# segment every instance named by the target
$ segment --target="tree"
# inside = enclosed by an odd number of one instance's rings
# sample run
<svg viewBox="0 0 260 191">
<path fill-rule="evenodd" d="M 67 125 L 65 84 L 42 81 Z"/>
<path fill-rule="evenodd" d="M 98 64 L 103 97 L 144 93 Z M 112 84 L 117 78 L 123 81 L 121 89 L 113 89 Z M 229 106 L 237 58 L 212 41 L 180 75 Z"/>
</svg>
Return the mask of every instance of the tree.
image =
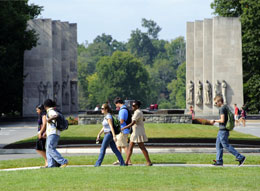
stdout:
<svg viewBox="0 0 260 191">
<path fill-rule="evenodd" d="M 186 106 L 186 69 L 186 63 L 184 62 L 178 67 L 177 74 L 177 79 L 172 80 L 172 82 L 168 85 L 168 89 L 170 92 L 170 100 L 174 107 L 177 108 L 185 108 Z"/>
<path fill-rule="evenodd" d="M 181 37 L 176 38 L 169 43 L 165 44 L 165 48 L 168 56 L 168 58 L 172 63 L 175 69 L 177 69 L 179 65 L 183 63 L 186 59 L 185 57 L 186 55 L 186 51 L 185 46 L 186 48 L 184 37 L 180 36 Z"/>
<path fill-rule="evenodd" d="M 125 51 L 126 47 L 124 43 L 113 40 L 112 36 L 111 35 L 107 35 L 103 33 L 101 36 L 97 36 L 91 44 L 85 43 L 87 44 L 82 44 L 78 45 L 78 68 L 79 90 L 79 106 L 82 110 L 83 109 L 87 108 L 89 104 L 88 97 L 89 97 L 88 92 L 88 80 L 86 80 L 89 76 L 96 72 L 96 66 L 99 60 L 104 56 L 111 56 L 115 50 L 121 50 Z"/>
<path fill-rule="evenodd" d="M 227 0 L 214 0 L 211 6 L 214 10 L 214 14 L 222 16 L 231 17 L 235 16 L 240 17 L 241 22 L 242 26 L 242 41 L 243 63 L 243 67 L 244 89 L 244 94 L 245 102 L 248 106 L 249 111 L 256 111 L 256 106 L 259 111 L 260 107 L 257 102 L 260 100 L 260 97 L 258 93 L 258 89 L 248 89 L 252 86 L 249 85 L 255 80 L 250 80 L 251 78 L 255 79 L 260 73 L 260 40 L 259 36 L 260 22 L 260 0 L 254 0 L 256 1 L 248 0 L 231 0 L 233 1 Z M 252 102 L 252 97 L 256 97 L 255 102 Z"/>
<path fill-rule="evenodd" d="M 145 28 L 147 28 L 147 34 L 148 34 L 150 38 L 157 39 L 158 39 L 158 35 L 159 33 L 162 29 L 161 27 L 157 25 L 157 23 L 152 20 L 148 20 L 144 18 L 142 20 L 142 26 Z"/>
<path fill-rule="evenodd" d="M 35 18 L 41 13 L 42 7 L 32 4 L 28 6 L 28 0 L 24 0 L 22 1 L 0 1 L 0 44 L 0 99 L 2 100 L 0 106 L 0 113 L 11 113 L 13 114 L 19 112 L 20 115 L 22 112 L 23 83 L 24 76 L 23 75 L 23 58 L 25 50 L 29 50 L 36 45 L 37 39 L 36 31 L 27 29 L 27 21 Z"/>
<path fill-rule="evenodd" d="M 132 31 L 131 36 L 131 37 L 128 42 L 127 46 L 131 53 L 135 56 L 141 59 L 144 64 L 147 65 L 152 65 L 154 57 L 156 56 L 156 50 L 154 46 L 153 45 L 152 41 L 146 33 L 141 32 L 141 30 L 137 29 L 134 31 Z"/>
<path fill-rule="evenodd" d="M 113 100 L 117 95 L 123 98 L 132 99 L 140 99 L 145 105 L 147 102 L 147 98 L 150 91 L 148 86 L 149 76 L 146 70 L 141 62 L 137 59 L 127 52 L 115 51 L 111 57 L 107 56 L 103 57 L 97 64 L 96 73 L 88 77 L 88 86 L 90 106 L 93 107 L 97 104 L 103 103 L 109 100 Z"/>
</svg>

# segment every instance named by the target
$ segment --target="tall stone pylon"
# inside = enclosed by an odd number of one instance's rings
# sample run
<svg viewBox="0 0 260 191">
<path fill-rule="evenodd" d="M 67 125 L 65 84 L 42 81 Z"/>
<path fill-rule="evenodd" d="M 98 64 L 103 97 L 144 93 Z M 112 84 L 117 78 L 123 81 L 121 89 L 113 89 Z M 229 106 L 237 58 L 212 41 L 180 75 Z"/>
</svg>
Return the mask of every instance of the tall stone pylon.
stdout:
<svg viewBox="0 0 260 191">
<path fill-rule="evenodd" d="M 214 17 L 213 19 L 204 19 L 203 21 L 187 22 L 186 45 L 186 104 L 187 110 L 191 104 L 195 110 L 195 114 L 200 116 L 205 115 L 209 116 L 218 114 L 218 108 L 215 107 L 213 99 L 217 95 L 222 95 L 226 104 L 232 107 L 236 103 L 240 108 L 243 104 L 243 83 L 242 56 L 241 23 L 239 18 Z M 193 95 L 193 101 L 189 98 Z M 191 81 L 194 87 L 192 90 L 192 88 Z"/>
<path fill-rule="evenodd" d="M 28 28 L 36 30 L 39 39 L 36 47 L 24 53 L 24 74 L 25 78 L 24 82 L 23 101 L 23 116 L 36 116 L 35 110 L 36 106 L 43 103 L 46 99 L 53 99 L 56 103 L 58 109 L 65 113 L 77 113 L 78 107 L 77 68 L 77 25 L 66 22 L 57 21 L 53 21 L 50 19 L 37 19 L 28 21 Z"/>
</svg>

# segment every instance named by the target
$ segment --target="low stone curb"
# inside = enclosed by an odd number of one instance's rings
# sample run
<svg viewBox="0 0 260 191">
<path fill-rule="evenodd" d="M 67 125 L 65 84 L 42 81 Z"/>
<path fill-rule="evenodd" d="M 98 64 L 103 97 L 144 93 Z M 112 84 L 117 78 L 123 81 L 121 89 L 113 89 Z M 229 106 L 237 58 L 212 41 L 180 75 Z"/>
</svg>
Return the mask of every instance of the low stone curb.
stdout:
<svg viewBox="0 0 260 191">
<path fill-rule="evenodd" d="M 216 149 L 214 148 L 147 148 L 148 152 L 151 153 L 200 153 L 216 153 Z M 100 150 L 100 148 L 59 148 L 57 149 L 60 153 L 65 154 L 99 154 Z M 36 154 L 36 153 L 35 149 L 0 149 L 0 154 Z M 237 151 L 241 153 L 260 153 L 260 148 L 236 148 Z M 134 148 L 134 153 L 142 153 L 140 149 L 138 148 Z M 113 153 L 111 149 L 109 147 L 106 152 L 106 153 L 110 154 Z"/>
</svg>

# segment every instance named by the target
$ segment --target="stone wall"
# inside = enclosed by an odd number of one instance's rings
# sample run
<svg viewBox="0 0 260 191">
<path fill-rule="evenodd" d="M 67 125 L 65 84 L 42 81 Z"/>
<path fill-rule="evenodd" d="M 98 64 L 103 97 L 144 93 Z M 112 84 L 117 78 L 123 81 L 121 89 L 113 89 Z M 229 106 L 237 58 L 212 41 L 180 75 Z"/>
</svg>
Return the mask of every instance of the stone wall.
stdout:
<svg viewBox="0 0 260 191">
<path fill-rule="evenodd" d="M 202 21 L 188 22 L 187 27 L 186 40 L 187 38 L 186 49 L 186 108 L 188 109 L 192 105 L 197 115 L 218 115 L 218 109 L 214 106 L 214 102 L 213 100 L 216 95 L 223 95 L 225 103 L 232 107 L 236 103 L 240 108 L 243 104 L 243 87 L 242 56 L 241 24 L 239 18 L 214 17 L 213 19 L 205 19 Z"/>
<path fill-rule="evenodd" d="M 55 100 L 59 109 L 64 113 L 74 113 L 78 111 L 78 107 L 77 68 L 77 25 L 59 21 L 53 21 L 50 19 L 37 19 L 28 21 L 28 28 L 35 30 L 38 35 L 39 39 L 36 47 L 24 53 L 24 74 L 25 78 L 24 82 L 23 99 L 23 116 L 25 117 L 36 116 L 35 107 L 39 104 L 43 104 L 44 100 L 49 98 Z"/>
<path fill-rule="evenodd" d="M 191 115 L 175 114 L 171 115 L 171 114 L 149 114 L 144 114 L 145 122 L 146 123 L 190 123 L 190 124 L 192 123 L 192 119 Z M 101 124 L 104 118 L 104 116 L 102 115 L 91 115 L 81 114 L 78 116 L 79 120 L 79 125 L 92 124 Z"/>
</svg>

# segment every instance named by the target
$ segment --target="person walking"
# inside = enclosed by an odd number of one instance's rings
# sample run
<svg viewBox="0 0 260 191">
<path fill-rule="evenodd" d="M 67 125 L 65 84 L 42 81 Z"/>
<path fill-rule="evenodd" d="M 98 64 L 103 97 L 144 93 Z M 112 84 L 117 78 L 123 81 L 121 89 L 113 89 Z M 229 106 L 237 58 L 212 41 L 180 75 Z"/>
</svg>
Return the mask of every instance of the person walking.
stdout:
<svg viewBox="0 0 260 191">
<path fill-rule="evenodd" d="M 117 148 L 115 143 L 116 141 L 116 137 L 115 132 L 113 127 L 112 111 L 108 104 L 106 103 L 104 104 L 103 104 L 101 108 L 101 111 L 104 115 L 104 119 L 102 123 L 103 127 L 97 136 L 97 141 L 101 140 L 100 139 L 101 134 L 104 132 L 104 139 L 103 139 L 100 151 L 99 157 L 94 166 L 96 167 L 101 166 L 101 164 L 104 158 L 108 145 L 110 145 L 111 148 L 117 157 L 121 167 L 125 165 L 123 158 L 121 154 Z"/>
<path fill-rule="evenodd" d="M 48 165 L 47 161 L 45 145 L 46 145 L 46 122 L 47 124 L 46 116 L 46 112 L 44 108 L 43 104 L 41 104 L 36 107 L 36 112 L 38 115 L 38 138 L 36 144 L 36 152 L 41 155 L 44 159 L 45 163 L 45 166 L 43 167 L 48 167 Z"/>
<path fill-rule="evenodd" d="M 190 108 L 189 113 L 191 116 L 192 114 L 192 120 L 196 119 L 195 118 L 195 113 L 193 107 L 193 106 L 188 107 Z"/>
<path fill-rule="evenodd" d="M 237 104 L 234 104 L 234 114 L 235 122 L 235 126 L 238 126 L 239 124 L 239 107 L 238 109 Z"/>
<path fill-rule="evenodd" d="M 229 131 L 226 128 L 226 124 L 228 120 L 228 106 L 226 105 L 224 105 L 223 97 L 221 95 L 217 95 L 214 99 L 215 104 L 218 108 L 219 106 L 219 111 L 220 119 L 211 121 L 213 125 L 215 122 L 219 123 L 219 129 L 216 141 L 216 148 L 217 152 L 216 157 L 216 161 L 215 159 L 213 165 L 218 166 L 223 166 L 223 148 L 227 149 L 230 153 L 234 155 L 239 163 L 238 166 L 239 166 L 243 165 L 246 159 L 246 157 L 241 154 L 230 145 L 228 139 L 229 135 Z"/>
<path fill-rule="evenodd" d="M 114 103 L 116 106 L 116 108 L 120 108 L 118 115 L 118 118 L 120 122 L 121 128 L 121 129 L 125 127 L 127 124 L 128 119 L 130 118 L 131 121 L 131 114 L 124 103 L 124 102 L 121 98 L 117 97 L 116 99 L 115 97 Z M 118 134 L 116 138 L 117 138 L 116 145 L 121 154 L 123 148 L 126 154 L 127 153 L 128 147 L 128 136 L 130 132 L 130 130 L 129 129 L 125 129 L 119 134 Z M 119 164 L 119 161 L 117 161 L 112 164 L 117 165 Z M 129 161 L 129 165 L 131 165 L 131 161 Z"/>
<path fill-rule="evenodd" d="M 66 167 L 68 164 L 68 160 L 62 157 L 60 153 L 56 150 L 60 137 L 60 132 L 56 127 L 56 120 L 58 116 L 58 114 L 55 110 L 54 107 L 56 106 L 55 102 L 50 99 L 46 99 L 44 103 L 44 107 L 47 112 L 47 128 L 46 132 L 47 136 L 46 147 L 46 153 L 48 165 L 48 168 L 57 167 Z"/>
<path fill-rule="evenodd" d="M 241 110 L 241 116 L 239 120 L 239 125 L 240 123 L 241 121 L 242 123 L 244 128 L 246 125 L 246 112 L 244 107 L 242 107 Z"/>
<path fill-rule="evenodd" d="M 147 163 L 147 166 L 152 166 L 152 163 L 149 156 L 148 152 L 145 147 L 143 143 L 148 141 L 148 139 L 145 133 L 144 124 L 143 112 L 140 110 L 141 102 L 136 100 L 135 100 L 132 105 L 132 108 L 134 112 L 134 114 L 132 118 L 132 122 L 128 125 L 121 129 L 122 131 L 131 127 L 132 127 L 133 131 L 130 138 L 130 142 L 127 154 L 127 158 L 126 159 L 125 164 L 128 165 L 132 154 L 134 145 L 137 144 L 143 153 Z"/>
</svg>

